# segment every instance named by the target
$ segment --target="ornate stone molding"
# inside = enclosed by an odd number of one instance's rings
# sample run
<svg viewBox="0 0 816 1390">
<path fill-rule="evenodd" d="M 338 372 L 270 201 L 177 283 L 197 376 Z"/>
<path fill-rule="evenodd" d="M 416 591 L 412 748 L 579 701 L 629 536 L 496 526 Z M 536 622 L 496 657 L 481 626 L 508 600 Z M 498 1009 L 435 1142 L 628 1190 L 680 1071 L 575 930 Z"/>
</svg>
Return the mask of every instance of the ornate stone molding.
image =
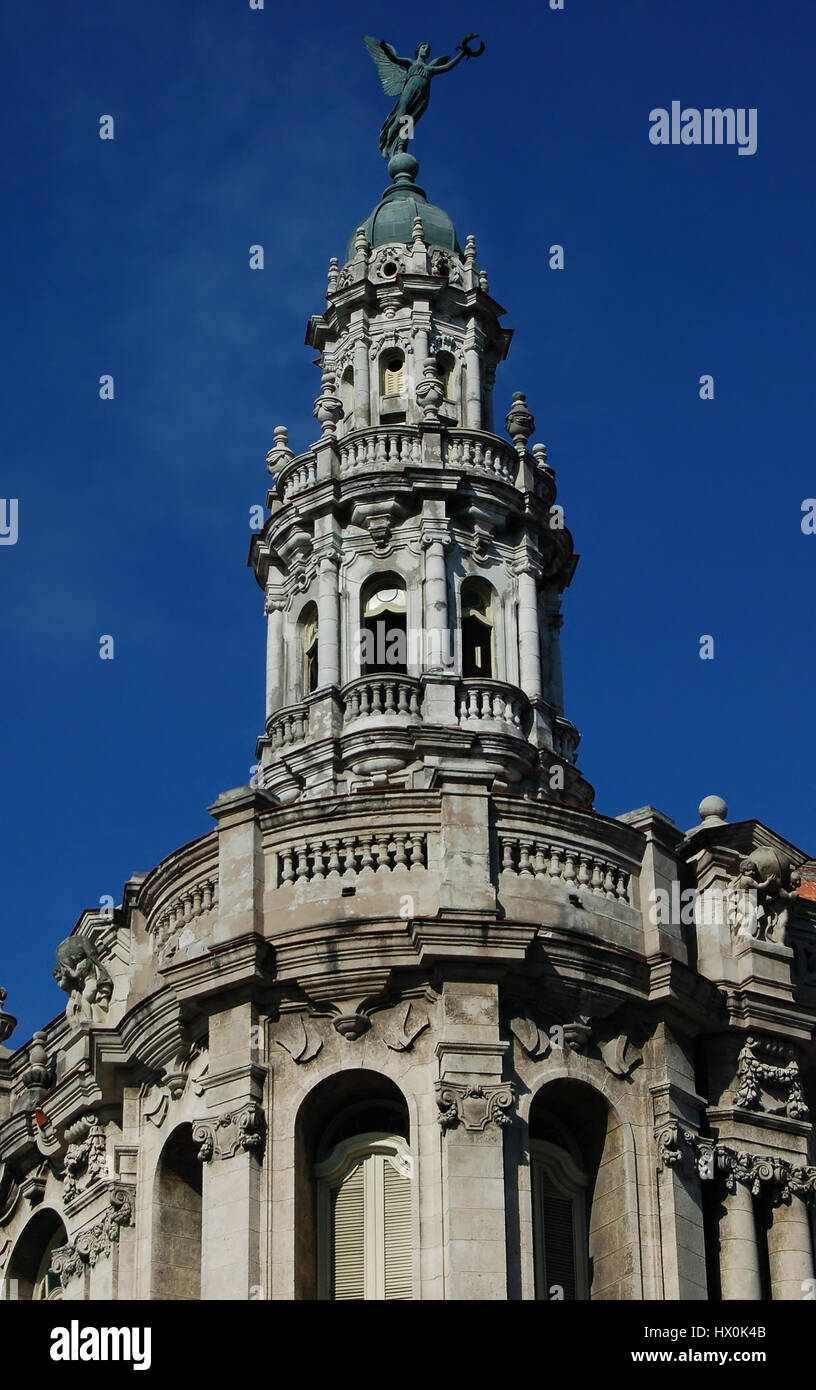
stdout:
<svg viewBox="0 0 816 1390">
<path fill-rule="evenodd" d="M 491 1122 L 503 1127 L 511 1122 L 509 1111 L 516 1101 L 512 1083 L 484 1085 L 445 1081 L 435 1083 L 436 1099 L 440 1112 L 438 1119 L 443 1131 L 461 1124 L 467 1131 L 484 1131 Z"/>
<path fill-rule="evenodd" d="M 302 1064 L 314 1059 L 323 1048 L 323 1040 L 310 1030 L 302 1014 L 285 1015 L 275 1027 L 272 1035 L 275 1042 L 287 1052 L 295 1063 Z"/>
<path fill-rule="evenodd" d="M 698 1135 L 682 1126 L 679 1122 L 672 1122 L 655 1131 L 659 1171 L 678 1167 L 687 1174 L 696 1174 L 701 1181 L 721 1180 L 727 1191 L 734 1192 L 738 1183 L 748 1188 L 754 1197 L 768 1192 L 774 1205 L 790 1202 L 792 1195 L 810 1201 L 816 1194 L 816 1167 L 797 1165 L 777 1156 L 757 1155 L 733 1149 L 729 1146 Z"/>
<path fill-rule="evenodd" d="M 579 1015 L 573 1020 L 563 1024 L 555 1023 L 545 1028 L 523 1011 L 513 1016 L 508 1027 L 532 1060 L 541 1060 L 548 1056 L 554 1048 L 561 1047 L 579 1053 L 591 1047 L 596 1048 L 605 1066 L 614 1075 L 626 1078 L 642 1060 L 642 1052 L 634 1042 L 630 1030 L 617 1031 L 606 1037 L 596 1036 L 598 1026 L 587 1015 Z"/>
<path fill-rule="evenodd" d="M 121 1187 L 111 1190 L 109 1208 L 104 1217 L 88 1230 L 80 1234 L 67 1244 L 54 1250 L 51 1261 L 51 1271 L 59 1277 L 63 1288 L 89 1265 L 93 1267 L 101 1258 L 109 1256 L 118 1240 L 121 1228 L 133 1224 L 133 1201 L 131 1193 Z"/>
<path fill-rule="evenodd" d="M 255 1153 L 256 1157 L 262 1158 L 265 1139 L 265 1119 L 263 1109 L 257 1102 L 250 1102 L 215 1119 L 205 1119 L 194 1122 L 192 1133 L 193 1142 L 199 1145 L 198 1157 L 201 1162 L 232 1157 L 240 1151 Z"/>
<path fill-rule="evenodd" d="M 776 1113 L 784 1113 L 791 1119 L 807 1119 L 809 1112 L 802 1089 L 798 1063 L 790 1056 L 785 1044 L 767 1040 L 757 1040 L 749 1035 L 738 1057 L 737 1080 L 734 1103 L 738 1107 Z M 784 1093 L 785 1099 L 777 1106 L 763 1105 L 762 1092 L 762 1083 L 768 1087 L 777 1089 Z M 789 1057 L 785 1065 L 779 1065 L 761 1060 L 757 1053 L 763 1053 L 767 1056 Z"/>
<path fill-rule="evenodd" d="M 94 1113 L 88 1113 L 66 1128 L 64 1134 L 69 1146 L 64 1159 L 65 1173 L 63 1192 L 64 1201 L 68 1204 L 83 1191 L 106 1174 L 107 1168 L 107 1153 L 104 1127 Z"/>
</svg>

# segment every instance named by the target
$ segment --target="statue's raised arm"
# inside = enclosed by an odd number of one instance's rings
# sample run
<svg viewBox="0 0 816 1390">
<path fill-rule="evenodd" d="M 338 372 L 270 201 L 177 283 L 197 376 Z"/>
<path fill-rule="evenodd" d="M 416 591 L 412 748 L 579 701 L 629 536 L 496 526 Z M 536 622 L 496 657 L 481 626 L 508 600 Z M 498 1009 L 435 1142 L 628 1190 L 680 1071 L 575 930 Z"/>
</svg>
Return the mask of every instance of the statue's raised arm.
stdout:
<svg viewBox="0 0 816 1390">
<path fill-rule="evenodd" d="M 484 42 L 475 49 L 469 48 L 470 41 L 478 38 L 477 34 L 469 34 L 460 42 L 455 57 L 445 56 L 430 62 L 431 45 L 424 43 L 418 45 L 413 60 L 400 56 L 393 47 L 382 40 L 378 41 L 369 36 L 364 36 L 364 43 L 377 68 L 386 95 L 398 98 L 396 105 L 382 127 L 379 144 L 382 155 L 389 159 L 395 154 L 406 150 L 414 131 L 414 126 L 426 110 L 429 102 L 431 79 L 435 76 L 450 71 L 465 58 L 478 57 L 484 50 Z"/>
</svg>

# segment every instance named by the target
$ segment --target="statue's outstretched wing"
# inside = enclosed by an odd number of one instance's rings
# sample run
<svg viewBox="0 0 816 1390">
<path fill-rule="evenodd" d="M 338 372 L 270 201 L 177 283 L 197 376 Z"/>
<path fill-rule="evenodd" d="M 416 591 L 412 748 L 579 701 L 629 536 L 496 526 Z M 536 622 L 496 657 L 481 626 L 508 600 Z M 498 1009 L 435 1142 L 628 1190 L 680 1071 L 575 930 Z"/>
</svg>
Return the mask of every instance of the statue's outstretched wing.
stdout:
<svg viewBox="0 0 816 1390">
<path fill-rule="evenodd" d="M 396 97 L 401 94 L 406 80 L 406 74 L 402 67 L 392 60 L 384 50 L 380 42 L 370 36 L 364 36 L 364 43 L 371 57 L 376 64 L 382 85 L 387 96 Z"/>
</svg>

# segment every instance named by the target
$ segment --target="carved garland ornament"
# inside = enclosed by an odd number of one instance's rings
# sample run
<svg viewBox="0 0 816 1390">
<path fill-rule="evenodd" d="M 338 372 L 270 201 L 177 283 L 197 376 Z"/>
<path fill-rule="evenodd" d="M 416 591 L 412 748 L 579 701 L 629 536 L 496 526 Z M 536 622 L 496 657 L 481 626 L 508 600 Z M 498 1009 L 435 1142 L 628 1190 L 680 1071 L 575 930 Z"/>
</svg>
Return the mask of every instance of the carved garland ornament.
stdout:
<svg viewBox="0 0 816 1390">
<path fill-rule="evenodd" d="M 791 1058 L 782 1066 L 760 1060 L 756 1053 L 760 1051 L 771 1056 L 786 1056 L 784 1045 L 770 1042 L 760 1042 L 749 1036 L 738 1057 L 737 1086 L 734 1102 L 737 1106 L 749 1109 L 766 1110 L 770 1113 L 784 1113 L 792 1119 L 806 1119 L 809 1113 L 802 1089 L 798 1063 Z M 787 1093 L 784 1102 L 774 1107 L 763 1106 L 761 1093 L 762 1083 Z"/>
<path fill-rule="evenodd" d="M 68 1147 L 65 1158 L 65 1177 L 63 1195 L 66 1203 L 70 1203 L 80 1190 L 91 1185 L 105 1173 L 107 1168 L 106 1144 L 104 1128 L 94 1113 L 88 1113 L 65 1130 Z"/>
</svg>

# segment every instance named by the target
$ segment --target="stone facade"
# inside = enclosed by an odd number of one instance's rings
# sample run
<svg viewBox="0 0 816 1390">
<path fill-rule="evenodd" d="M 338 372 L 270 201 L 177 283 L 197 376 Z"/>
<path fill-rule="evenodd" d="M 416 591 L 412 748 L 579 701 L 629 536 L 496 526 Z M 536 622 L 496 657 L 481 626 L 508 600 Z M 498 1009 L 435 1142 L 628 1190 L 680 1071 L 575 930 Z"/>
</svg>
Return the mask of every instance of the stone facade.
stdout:
<svg viewBox="0 0 816 1390">
<path fill-rule="evenodd" d="M 128 883 L 113 913 L 87 912 L 57 952 L 56 978 L 68 996 L 66 1012 L 13 1052 L 0 1046 L 0 1272 L 6 1297 L 127 1298 L 707 1299 L 812 1298 L 814 1020 L 816 1016 L 816 900 L 813 860 L 754 819 L 729 824 L 724 803 L 710 796 L 687 834 L 650 806 L 611 820 L 593 810 L 593 791 L 576 766 L 577 730 L 564 714 L 559 652 L 560 601 L 577 564 L 549 463 L 524 397 L 516 392 L 501 435 L 494 429 L 493 377 L 511 342 L 470 236 L 462 252 L 449 219 L 425 203 L 413 159 L 399 155 L 381 208 L 352 239 L 346 264 L 331 263 L 326 307 L 307 328 L 321 368 L 317 443 L 296 458 L 281 426 L 269 455 L 268 520 L 250 548 L 267 620 L 267 710 L 252 784 L 220 795 L 211 809 L 216 828 Z M 0 1045 L 14 1028 L 0 1001 Z"/>
</svg>

